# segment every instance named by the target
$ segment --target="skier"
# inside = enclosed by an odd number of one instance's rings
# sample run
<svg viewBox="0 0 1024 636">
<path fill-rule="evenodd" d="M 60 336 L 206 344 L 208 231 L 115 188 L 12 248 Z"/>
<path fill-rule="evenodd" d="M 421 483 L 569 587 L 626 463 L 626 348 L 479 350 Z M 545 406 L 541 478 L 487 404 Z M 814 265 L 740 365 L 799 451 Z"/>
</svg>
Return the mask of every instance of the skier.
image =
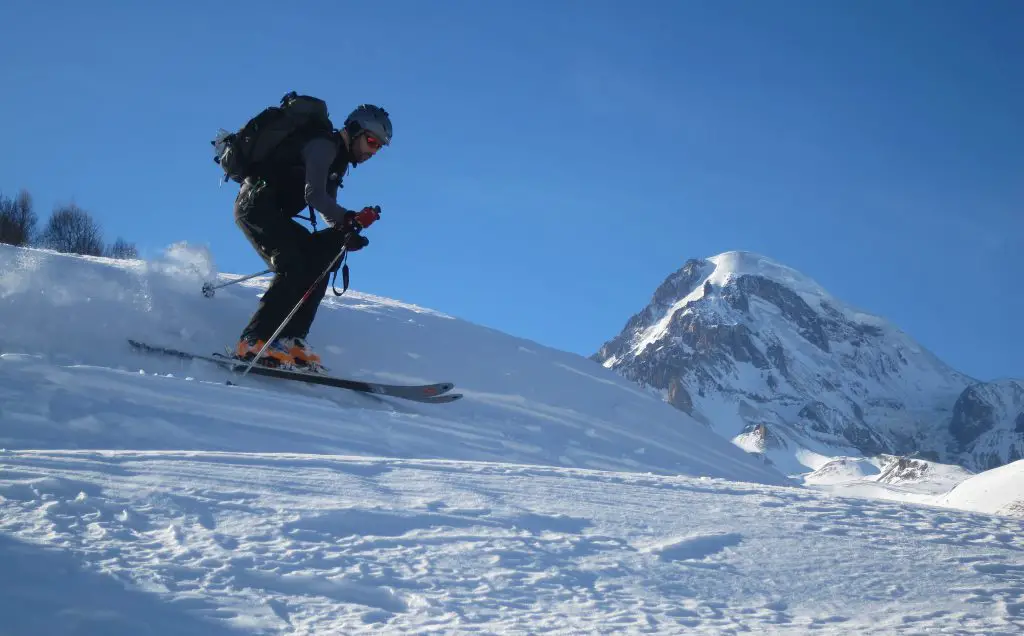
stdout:
<svg viewBox="0 0 1024 636">
<path fill-rule="evenodd" d="M 363 103 L 348 115 L 341 130 L 303 129 L 288 137 L 273 150 L 273 155 L 257 176 L 247 176 L 242 183 L 234 205 L 235 221 L 257 253 L 274 272 L 272 280 L 242 333 L 235 352 L 237 358 L 249 361 L 260 351 L 313 284 L 346 244 L 349 252 L 364 248 L 369 241 L 357 232 L 380 218 L 380 206 L 367 206 L 356 212 L 340 206 L 336 201 L 341 182 L 349 167 L 366 162 L 392 140 L 392 126 L 389 114 L 379 106 Z M 320 283 L 262 354 L 257 364 L 298 368 L 322 372 L 321 358 L 307 344 L 306 339 L 328 284 L 328 277 L 324 275 Z M 315 230 L 314 209 L 328 226 L 328 230 L 312 233 L 293 219 L 308 207 Z"/>
</svg>

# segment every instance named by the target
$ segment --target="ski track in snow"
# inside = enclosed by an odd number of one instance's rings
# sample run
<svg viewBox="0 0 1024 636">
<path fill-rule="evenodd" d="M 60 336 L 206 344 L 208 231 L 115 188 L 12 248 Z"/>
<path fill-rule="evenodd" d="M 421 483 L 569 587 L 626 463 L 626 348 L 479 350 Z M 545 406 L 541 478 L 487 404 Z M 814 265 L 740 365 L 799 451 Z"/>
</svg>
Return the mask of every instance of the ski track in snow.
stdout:
<svg viewBox="0 0 1024 636">
<path fill-rule="evenodd" d="M 1024 524 L 1014 519 L 915 506 L 830 497 L 813 491 L 715 480 L 489 463 L 329 457 L 296 454 L 136 451 L 19 451 L 0 454 L 4 572 L 31 583 L 6 587 L 0 611 L 26 633 L 42 633 L 53 616 L 71 616 L 105 634 L 154 633 L 240 633 L 259 634 L 453 632 L 666 633 L 957 633 L 1014 634 L 1024 627 Z M 10 611 L 32 601 L 42 585 L 59 587 L 61 606 L 29 614 Z M 150 605 L 127 602 L 136 589 L 165 598 L 166 632 L 149 620 Z M 81 595 L 100 574 L 126 585 L 114 598 Z M 59 569 L 44 572 L 20 554 L 46 555 Z M 141 623 L 157 631 L 133 631 Z"/>
</svg>

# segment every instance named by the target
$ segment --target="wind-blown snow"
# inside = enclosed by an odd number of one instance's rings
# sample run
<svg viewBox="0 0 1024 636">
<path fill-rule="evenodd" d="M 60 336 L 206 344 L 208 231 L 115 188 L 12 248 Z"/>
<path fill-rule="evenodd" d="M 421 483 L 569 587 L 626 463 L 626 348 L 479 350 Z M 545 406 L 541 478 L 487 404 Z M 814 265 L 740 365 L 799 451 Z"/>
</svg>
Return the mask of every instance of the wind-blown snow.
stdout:
<svg viewBox="0 0 1024 636">
<path fill-rule="evenodd" d="M 0 570 L 0 634 L 596 633 L 1017 633 L 1024 625 L 1024 523 L 1013 516 L 853 497 L 800 486 L 652 395 L 589 360 L 472 324 L 437 311 L 352 291 L 326 300 L 311 338 L 340 375 L 395 381 L 453 380 L 467 397 L 451 405 L 422 405 L 250 376 L 226 386 L 227 373 L 206 365 L 135 353 L 124 342 L 128 336 L 203 352 L 219 349 L 236 337 L 265 281 L 251 281 L 202 298 L 199 285 L 216 270 L 208 254 L 179 245 L 158 262 L 115 262 L 0 246 Z M 984 489 L 957 493 L 946 505 L 987 507 Z"/>
</svg>

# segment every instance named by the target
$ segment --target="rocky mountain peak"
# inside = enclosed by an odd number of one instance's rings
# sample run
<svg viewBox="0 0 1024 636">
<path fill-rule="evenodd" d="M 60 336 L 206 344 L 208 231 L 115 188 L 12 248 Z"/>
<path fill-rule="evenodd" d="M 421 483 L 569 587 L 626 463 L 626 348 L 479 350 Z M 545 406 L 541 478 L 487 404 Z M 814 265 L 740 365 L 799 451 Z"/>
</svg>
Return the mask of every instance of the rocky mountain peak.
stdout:
<svg viewBox="0 0 1024 636">
<path fill-rule="evenodd" d="M 910 454 L 961 461 L 970 466 L 993 461 L 992 444 L 999 462 L 1024 452 L 1024 434 L 1016 432 L 1015 397 L 1002 398 L 997 408 L 989 391 L 961 398 L 966 389 L 979 383 L 950 367 L 889 322 L 837 299 L 810 277 L 755 252 L 731 251 L 704 259 L 689 259 L 657 287 L 648 306 L 631 317 L 622 331 L 591 357 L 630 378 L 733 441 L 764 450 L 775 461 L 796 472 L 816 462 L 815 456 Z"/>
</svg>

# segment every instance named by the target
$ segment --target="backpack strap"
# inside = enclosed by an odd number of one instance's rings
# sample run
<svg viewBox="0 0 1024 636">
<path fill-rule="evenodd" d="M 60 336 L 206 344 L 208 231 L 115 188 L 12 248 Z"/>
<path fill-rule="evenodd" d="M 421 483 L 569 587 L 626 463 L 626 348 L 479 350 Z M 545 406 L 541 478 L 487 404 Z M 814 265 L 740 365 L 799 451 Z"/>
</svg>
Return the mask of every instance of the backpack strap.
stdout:
<svg viewBox="0 0 1024 636">
<path fill-rule="evenodd" d="M 316 232 L 317 223 L 316 218 L 315 212 L 312 205 L 308 205 L 303 211 L 308 213 L 308 218 L 299 214 L 293 215 L 299 218 L 310 222 L 312 227 L 312 231 Z"/>
</svg>

